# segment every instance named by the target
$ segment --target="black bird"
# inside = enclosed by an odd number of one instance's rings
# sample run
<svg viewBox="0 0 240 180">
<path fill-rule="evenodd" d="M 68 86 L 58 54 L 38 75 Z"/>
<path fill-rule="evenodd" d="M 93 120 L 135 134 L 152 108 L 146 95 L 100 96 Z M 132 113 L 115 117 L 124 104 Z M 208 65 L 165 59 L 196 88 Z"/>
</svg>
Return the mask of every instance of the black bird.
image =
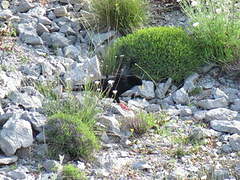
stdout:
<svg viewBox="0 0 240 180">
<path fill-rule="evenodd" d="M 119 97 L 125 92 L 133 87 L 138 85 L 142 85 L 142 81 L 138 76 L 132 75 L 117 75 L 117 76 L 102 78 L 103 79 L 93 81 L 89 86 L 90 88 L 91 89 L 96 91 L 97 90 L 101 92 L 108 97 L 112 98 L 118 103 L 120 103 Z M 85 85 L 82 85 L 81 88 L 77 87 L 73 88 L 74 91 L 84 90 L 85 89 Z"/>
</svg>

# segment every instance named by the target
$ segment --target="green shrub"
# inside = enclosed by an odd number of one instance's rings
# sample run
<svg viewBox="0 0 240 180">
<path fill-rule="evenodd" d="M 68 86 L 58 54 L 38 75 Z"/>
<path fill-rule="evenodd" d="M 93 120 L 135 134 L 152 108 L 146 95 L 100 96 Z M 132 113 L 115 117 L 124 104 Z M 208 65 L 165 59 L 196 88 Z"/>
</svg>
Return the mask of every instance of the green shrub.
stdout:
<svg viewBox="0 0 240 180">
<path fill-rule="evenodd" d="M 82 113 L 76 114 L 57 113 L 50 118 L 48 122 L 49 127 L 46 131 L 48 140 L 47 141 L 49 145 L 50 153 L 53 157 L 57 157 L 59 154 L 63 153 L 70 156 L 72 158 L 77 158 L 81 157 L 87 159 L 91 158 L 92 153 L 99 148 L 99 143 L 91 127 L 84 122 L 84 116 Z"/>
<path fill-rule="evenodd" d="M 193 34 L 196 39 L 200 44 L 199 49 L 203 49 L 203 55 L 207 60 L 211 62 L 215 62 L 221 64 L 228 64 L 234 62 L 240 58 L 240 8 L 236 1 L 232 0 L 195 0 L 190 3 L 189 0 L 181 0 L 181 6 L 186 15 L 189 17 L 191 25 L 187 28 Z"/>
<path fill-rule="evenodd" d="M 149 78 L 149 76 L 153 79 L 157 81 L 163 78 L 171 77 L 177 82 L 181 81 L 184 77 L 188 75 L 204 62 L 198 57 L 197 49 L 195 49 L 195 42 L 191 38 L 185 31 L 180 28 L 170 27 L 154 27 L 152 28 L 147 28 L 128 35 L 119 39 L 108 49 L 105 57 L 103 63 L 102 71 L 106 74 L 110 74 L 115 72 L 121 66 L 127 65 L 128 67 L 135 63 L 139 66 L 133 65 L 131 69 L 134 74 L 143 75 L 144 73 L 145 78 Z M 147 77 L 146 74 L 150 74 Z"/>
<path fill-rule="evenodd" d="M 63 180 L 85 180 L 87 179 L 84 173 L 78 169 L 78 168 L 71 164 L 67 164 L 69 165 L 64 165 L 63 170 Z"/>
<path fill-rule="evenodd" d="M 147 20 L 148 5 L 146 0 L 92 0 L 92 5 L 93 11 L 96 15 L 100 25 L 108 30 L 110 29 L 115 30 L 119 32 L 124 35 L 129 33 L 133 31 L 133 30 L 142 26 Z"/>
</svg>

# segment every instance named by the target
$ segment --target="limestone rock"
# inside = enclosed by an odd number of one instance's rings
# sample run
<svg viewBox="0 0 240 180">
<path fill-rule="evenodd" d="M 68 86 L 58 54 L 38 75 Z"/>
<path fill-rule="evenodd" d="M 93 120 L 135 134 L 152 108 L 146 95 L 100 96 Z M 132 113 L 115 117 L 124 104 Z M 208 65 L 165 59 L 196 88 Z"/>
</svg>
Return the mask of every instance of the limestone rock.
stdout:
<svg viewBox="0 0 240 180">
<path fill-rule="evenodd" d="M 0 165 L 7 165 L 15 162 L 19 159 L 18 158 L 17 156 L 6 156 L 0 155 Z"/>
<path fill-rule="evenodd" d="M 157 86 L 155 91 L 156 97 L 161 99 L 165 98 L 165 96 L 167 92 L 171 85 L 172 81 L 171 77 L 170 79 L 169 77 L 168 80 L 164 83 L 159 83 Z"/>
<path fill-rule="evenodd" d="M 31 125 L 29 122 L 24 120 L 19 117 L 20 115 L 18 114 L 16 114 L 8 120 L 4 125 L 1 131 L 0 132 L 0 146 L 2 151 L 8 156 L 14 155 L 17 149 L 18 149 L 22 147 L 28 147 L 32 145 L 33 141 L 33 137 Z"/>
<path fill-rule="evenodd" d="M 217 120 L 230 121 L 237 117 L 238 112 L 234 111 L 224 108 L 217 108 L 215 109 L 214 109 L 207 111 L 205 118 L 206 121 L 209 122 L 207 121 Z"/>
<path fill-rule="evenodd" d="M 197 102 L 196 105 L 197 105 L 202 108 L 205 109 L 210 109 L 221 108 L 225 108 L 227 107 L 229 103 L 226 99 L 225 97 L 219 97 L 221 98 L 213 99 L 204 99 Z"/>
<path fill-rule="evenodd" d="M 184 89 L 185 88 L 180 88 L 182 89 L 177 90 L 172 96 L 173 99 L 176 104 L 184 104 L 182 105 L 187 104 L 189 103 L 189 97 L 187 93 Z"/>
<path fill-rule="evenodd" d="M 211 128 L 212 128 L 217 131 L 228 133 L 232 133 L 233 134 L 235 133 L 240 134 L 240 121 L 225 121 L 213 120 L 209 122 L 211 123 L 210 124 Z"/>
</svg>

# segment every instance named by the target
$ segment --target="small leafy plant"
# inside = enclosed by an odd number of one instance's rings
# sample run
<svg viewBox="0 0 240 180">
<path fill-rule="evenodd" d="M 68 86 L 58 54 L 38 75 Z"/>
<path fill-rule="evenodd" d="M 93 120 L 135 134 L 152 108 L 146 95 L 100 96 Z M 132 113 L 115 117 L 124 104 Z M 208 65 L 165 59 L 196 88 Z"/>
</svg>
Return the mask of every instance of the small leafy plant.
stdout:
<svg viewBox="0 0 240 180">
<path fill-rule="evenodd" d="M 87 180 L 87 179 L 84 173 L 76 167 L 74 165 L 70 164 L 66 165 L 64 165 L 62 175 L 63 173 L 63 180 Z"/>
<path fill-rule="evenodd" d="M 158 81 L 164 78 L 170 77 L 177 82 L 183 81 L 181 80 L 188 75 L 205 62 L 198 56 L 199 51 L 196 47 L 195 41 L 186 33 L 183 29 L 174 27 L 153 27 L 140 30 L 134 33 L 118 39 L 108 50 L 104 59 L 102 69 L 105 74 L 112 74 L 118 71 L 119 67 L 124 67 L 122 66 L 130 67 L 131 72 L 138 75 L 143 75 L 145 79 L 149 79 L 149 75 L 153 80 Z M 142 67 L 145 71 L 143 73 Z"/>
<path fill-rule="evenodd" d="M 118 31 L 119 32 L 123 35 L 133 32 L 135 29 L 140 27 L 147 21 L 148 17 L 147 18 L 148 6 L 147 1 L 143 0 L 92 0 L 92 7 L 93 11 L 96 15 L 99 22 L 99 25 L 101 25 L 100 29 L 105 28 L 107 28 L 104 30 L 109 30 L 109 29 Z"/>
<path fill-rule="evenodd" d="M 191 25 L 188 28 L 189 32 L 191 32 L 196 40 L 199 44 L 199 49 L 203 49 L 202 53 L 203 57 L 210 62 L 214 62 L 218 63 L 222 65 L 232 63 L 240 59 L 240 10 L 239 1 L 229 0 L 195 0 L 191 1 L 187 0 L 180 0 L 180 4 L 183 10 L 190 20 Z"/>
</svg>

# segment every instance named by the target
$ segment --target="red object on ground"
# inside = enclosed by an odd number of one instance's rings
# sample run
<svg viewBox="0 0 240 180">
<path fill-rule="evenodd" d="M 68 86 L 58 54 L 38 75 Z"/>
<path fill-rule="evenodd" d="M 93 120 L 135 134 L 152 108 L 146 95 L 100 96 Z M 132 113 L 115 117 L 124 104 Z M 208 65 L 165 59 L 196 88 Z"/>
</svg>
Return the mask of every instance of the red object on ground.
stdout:
<svg viewBox="0 0 240 180">
<path fill-rule="evenodd" d="M 129 111 L 130 110 L 128 106 L 122 103 L 119 103 L 120 107 L 124 110 L 125 110 Z"/>
</svg>

